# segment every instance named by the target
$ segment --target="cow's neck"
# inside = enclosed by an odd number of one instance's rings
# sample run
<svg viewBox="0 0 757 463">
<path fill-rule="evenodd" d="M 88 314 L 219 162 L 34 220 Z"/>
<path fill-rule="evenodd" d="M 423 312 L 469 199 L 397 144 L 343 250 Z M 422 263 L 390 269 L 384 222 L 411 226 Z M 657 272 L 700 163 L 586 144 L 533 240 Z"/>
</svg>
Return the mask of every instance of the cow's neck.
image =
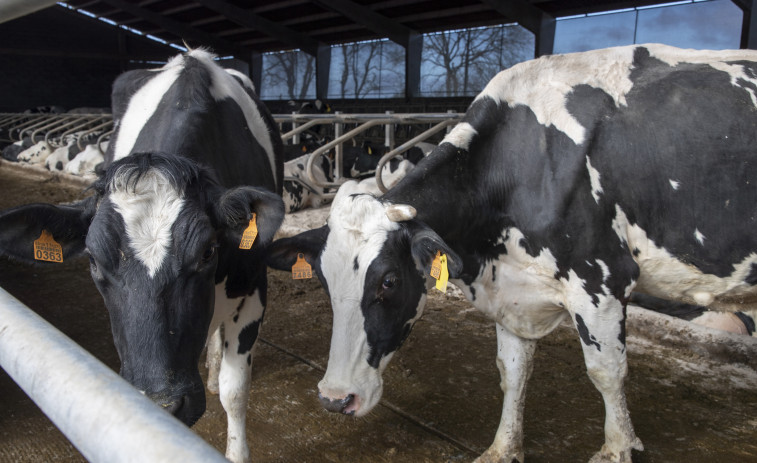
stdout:
<svg viewBox="0 0 757 463">
<path fill-rule="evenodd" d="M 469 234 L 481 218 L 480 198 L 476 197 L 477 188 L 470 188 L 474 181 L 470 167 L 469 153 L 458 149 L 454 145 L 446 144 L 441 146 L 432 154 L 433 158 L 426 159 L 410 172 L 406 178 L 382 197 L 394 204 L 409 204 L 417 210 L 417 219 L 427 224 L 449 244 L 453 246 Z"/>
</svg>

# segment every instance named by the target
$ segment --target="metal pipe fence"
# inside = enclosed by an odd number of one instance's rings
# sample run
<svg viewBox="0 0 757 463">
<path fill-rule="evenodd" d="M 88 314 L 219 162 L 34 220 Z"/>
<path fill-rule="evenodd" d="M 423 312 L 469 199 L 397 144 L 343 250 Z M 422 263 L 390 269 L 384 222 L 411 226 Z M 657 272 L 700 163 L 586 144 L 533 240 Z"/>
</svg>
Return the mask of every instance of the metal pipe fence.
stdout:
<svg viewBox="0 0 757 463">
<path fill-rule="evenodd" d="M 178 420 L 152 402 L 107 367 L 0 287 L 0 365 L 63 433 L 88 461 L 108 463 L 144 462 L 219 463 L 227 461 L 219 452 L 204 441 Z"/>
</svg>

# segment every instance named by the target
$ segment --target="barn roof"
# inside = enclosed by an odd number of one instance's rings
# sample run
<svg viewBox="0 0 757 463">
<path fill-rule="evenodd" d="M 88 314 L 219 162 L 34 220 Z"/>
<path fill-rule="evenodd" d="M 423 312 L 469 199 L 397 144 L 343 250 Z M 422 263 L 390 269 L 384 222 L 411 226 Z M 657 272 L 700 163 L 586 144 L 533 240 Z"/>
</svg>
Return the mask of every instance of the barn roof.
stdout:
<svg viewBox="0 0 757 463">
<path fill-rule="evenodd" d="M 262 0 L 253 2 L 241 0 L 68 0 L 67 5 L 84 10 L 118 25 L 130 27 L 177 45 L 185 41 L 189 46 L 210 45 L 217 53 L 247 59 L 254 53 L 296 49 L 315 55 L 319 46 L 384 38 L 406 45 L 413 34 L 515 22 L 536 33 L 544 22 L 559 17 L 667 3 L 659 0 L 376 0 Z M 747 0 L 738 0 L 737 4 L 746 9 L 752 4 Z"/>
</svg>

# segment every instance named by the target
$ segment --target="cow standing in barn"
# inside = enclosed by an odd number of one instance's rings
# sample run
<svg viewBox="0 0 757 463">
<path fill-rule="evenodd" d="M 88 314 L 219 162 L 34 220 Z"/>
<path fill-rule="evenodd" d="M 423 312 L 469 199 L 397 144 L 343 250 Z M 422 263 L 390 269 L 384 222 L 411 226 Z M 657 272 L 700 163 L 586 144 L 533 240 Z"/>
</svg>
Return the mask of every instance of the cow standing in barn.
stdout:
<svg viewBox="0 0 757 463">
<path fill-rule="evenodd" d="M 259 101 L 248 78 L 218 67 L 212 54 L 200 49 L 175 57 L 160 69 L 127 71 L 113 85 L 112 105 L 116 131 L 106 153 L 105 172 L 94 184 L 95 195 L 72 205 L 33 204 L 0 213 L 0 254 L 25 262 L 35 262 L 34 242 L 45 233 L 61 247 L 57 258 L 68 259 L 81 254 L 89 254 L 92 277 L 109 310 L 115 343 L 121 362 L 121 376 L 191 427 L 205 411 L 205 393 L 197 365 L 208 334 L 223 326 L 224 339 L 220 378 L 220 398 L 228 416 L 227 457 L 236 463 L 250 460 L 244 431 L 253 350 L 265 309 L 267 282 L 263 253 L 283 219 L 281 141 L 270 114 Z M 256 226 L 257 237 L 250 236 Z"/>
<path fill-rule="evenodd" d="M 524 462 L 523 423 L 526 384 L 530 374 L 537 340 L 569 318 L 579 334 L 588 374 L 605 401 L 605 443 L 591 462 L 630 462 L 632 450 L 643 448 L 632 427 L 623 387 L 626 371 L 626 306 L 632 290 L 731 311 L 755 303 L 757 288 L 757 51 L 688 51 L 660 45 L 640 45 L 565 55 L 549 56 L 514 66 L 498 74 L 472 103 L 463 119 L 438 147 L 391 191 L 379 198 L 360 193 L 354 184 L 344 184 L 336 197 L 326 226 L 273 244 L 269 263 L 276 268 L 290 268 L 299 252 L 306 255 L 330 296 L 335 319 L 328 368 L 318 390 L 322 404 L 330 411 L 363 416 L 377 404 L 382 394 L 382 372 L 422 313 L 428 288 L 435 284 L 429 274 L 432 263 L 446 260 L 448 273 L 475 306 L 497 324 L 497 360 L 504 397 L 501 421 L 493 443 L 478 461 Z"/>
</svg>

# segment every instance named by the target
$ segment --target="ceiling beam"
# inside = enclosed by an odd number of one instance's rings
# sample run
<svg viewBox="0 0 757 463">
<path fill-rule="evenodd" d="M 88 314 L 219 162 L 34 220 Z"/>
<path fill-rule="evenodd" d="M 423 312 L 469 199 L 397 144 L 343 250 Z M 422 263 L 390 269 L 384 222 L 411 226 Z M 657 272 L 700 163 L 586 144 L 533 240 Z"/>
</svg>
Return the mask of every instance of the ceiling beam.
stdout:
<svg viewBox="0 0 757 463">
<path fill-rule="evenodd" d="M 544 21 L 555 21 L 552 17 L 542 10 L 523 0 L 482 0 L 482 2 L 488 5 L 502 15 L 512 21 L 516 22 L 528 30 L 535 34 L 539 33 Z"/>
<path fill-rule="evenodd" d="M 345 16 L 355 23 L 359 24 L 383 37 L 401 45 L 407 49 L 411 44 L 412 39 L 420 34 L 408 27 L 359 4 L 353 2 L 349 0 L 314 0 L 314 3 L 325 9 L 335 11 Z"/>
<path fill-rule="evenodd" d="M 318 41 L 312 37 L 289 28 L 280 25 L 261 16 L 222 0 L 196 0 L 203 6 L 223 15 L 229 20 L 244 27 L 259 31 L 278 40 L 301 50 L 313 56 L 318 56 L 318 50 L 327 45 Z"/>
<path fill-rule="evenodd" d="M 188 40 L 196 41 L 203 45 L 212 47 L 216 53 L 223 54 L 229 53 L 240 59 L 247 59 L 253 51 L 195 28 L 186 25 L 177 21 L 123 0 L 102 0 L 103 2 L 127 12 L 132 15 L 157 25 L 163 29 L 183 39 Z"/>
</svg>

